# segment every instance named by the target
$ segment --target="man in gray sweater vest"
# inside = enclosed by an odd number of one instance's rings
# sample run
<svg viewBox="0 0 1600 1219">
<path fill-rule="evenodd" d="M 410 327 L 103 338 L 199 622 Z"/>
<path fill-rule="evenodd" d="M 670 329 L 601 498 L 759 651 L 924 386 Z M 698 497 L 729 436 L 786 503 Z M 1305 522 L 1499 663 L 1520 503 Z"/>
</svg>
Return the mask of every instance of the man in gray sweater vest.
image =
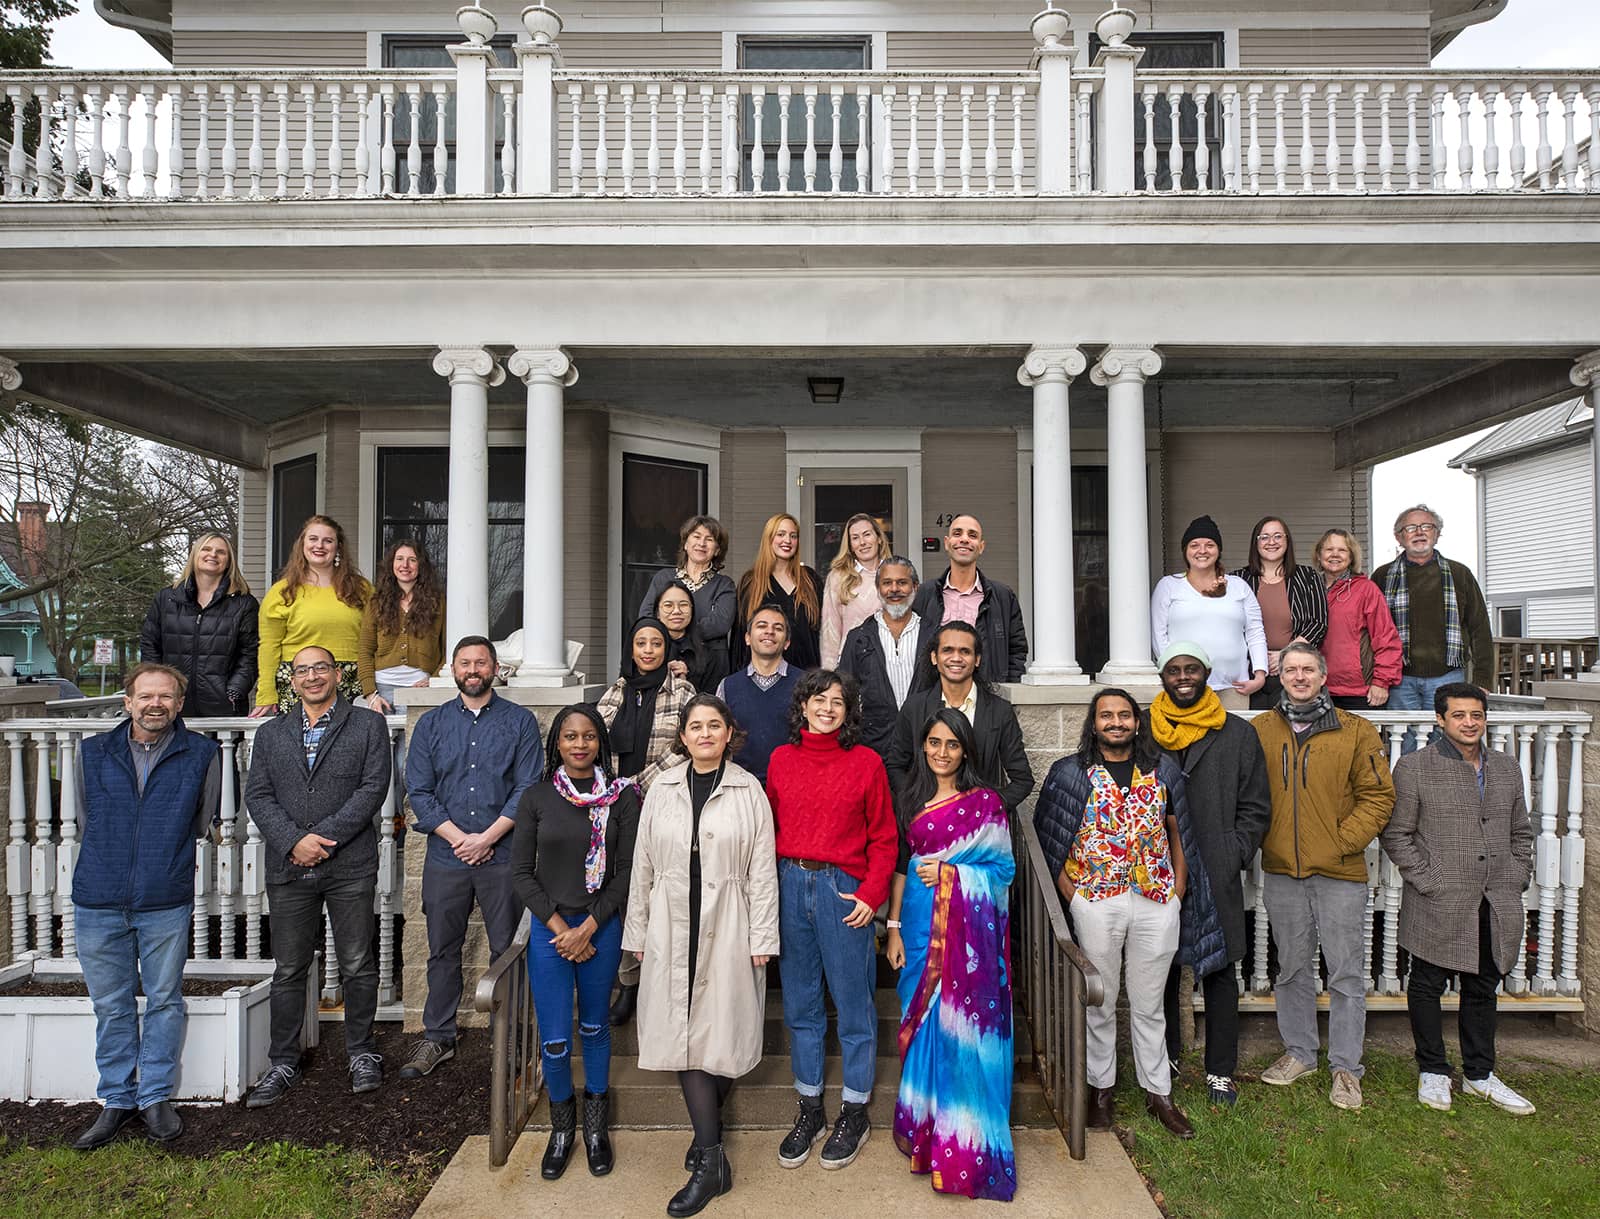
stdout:
<svg viewBox="0 0 1600 1219">
<path fill-rule="evenodd" d="M 338 698 L 338 670 L 331 652 L 309 645 L 292 658 L 292 686 L 300 701 L 262 726 L 255 736 L 246 791 L 247 810 L 265 839 L 271 943 L 276 963 L 270 997 L 270 1067 L 247 1098 L 247 1107 L 258 1108 L 277 1103 L 298 1080 L 306 978 L 319 942 L 322 910 L 327 908 L 344 994 L 344 1028 L 353 1093 L 371 1092 L 382 1084 L 382 1066 L 372 1031 L 379 980 L 371 946 L 378 859 L 375 818 L 390 790 L 391 740 L 383 717 Z"/>
</svg>

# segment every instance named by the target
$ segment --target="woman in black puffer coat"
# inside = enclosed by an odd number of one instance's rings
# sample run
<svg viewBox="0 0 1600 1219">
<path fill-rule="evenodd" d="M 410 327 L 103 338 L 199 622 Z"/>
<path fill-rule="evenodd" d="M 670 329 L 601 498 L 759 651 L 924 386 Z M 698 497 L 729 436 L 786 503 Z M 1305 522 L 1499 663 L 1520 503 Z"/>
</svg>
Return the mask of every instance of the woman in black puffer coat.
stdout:
<svg viewBox="0 0 1600 1219">
<path fill-rule="evenodd" d="M 159 591 L 142 626 L 140 641 L 140 660 L 166 664 L 178 669 L 189 681 L 182 713 L 188 717 L 243 716 L 251 710 L 257 674 L 258 624 L 259 604 L 234 561 L 228 537 L 214 532 L 202 534 L 192 547 L 185 569 L 173 586 Z"/>
</svg>

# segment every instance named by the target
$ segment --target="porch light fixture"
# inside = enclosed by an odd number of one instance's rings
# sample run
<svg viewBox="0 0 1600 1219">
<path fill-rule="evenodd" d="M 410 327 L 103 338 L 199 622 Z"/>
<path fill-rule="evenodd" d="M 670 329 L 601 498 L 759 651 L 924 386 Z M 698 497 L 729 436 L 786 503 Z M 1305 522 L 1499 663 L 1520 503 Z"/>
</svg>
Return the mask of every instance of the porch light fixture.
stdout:
<svg viewBox="0 0 1600 1219">
<path fill-rule="evenodd" d="M 807 384 L 812 402 L 816 405 L 836 405 L 841 402 L 844 382 L 843 377 L 807 377 Z"/>
</svg>

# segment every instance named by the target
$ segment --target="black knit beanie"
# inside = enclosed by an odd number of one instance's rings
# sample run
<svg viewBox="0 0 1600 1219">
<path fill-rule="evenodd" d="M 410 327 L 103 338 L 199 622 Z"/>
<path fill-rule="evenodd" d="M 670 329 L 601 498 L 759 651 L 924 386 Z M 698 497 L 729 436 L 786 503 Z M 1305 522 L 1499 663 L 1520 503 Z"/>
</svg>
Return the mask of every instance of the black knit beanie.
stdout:
<svg viewBox="0 0 1600 1219">
<path fill-rule="evenodd" d="M 1182 547 L 1186 549 L 1189 543 L 1198 539 L 1208 539 L 1214 542 L 1220 547 L 1222 542 L 1220 531 L 1214 520 L 1208 515 L 1202 515 L 1191 522 L 1182 537 Z"/>
</svg>

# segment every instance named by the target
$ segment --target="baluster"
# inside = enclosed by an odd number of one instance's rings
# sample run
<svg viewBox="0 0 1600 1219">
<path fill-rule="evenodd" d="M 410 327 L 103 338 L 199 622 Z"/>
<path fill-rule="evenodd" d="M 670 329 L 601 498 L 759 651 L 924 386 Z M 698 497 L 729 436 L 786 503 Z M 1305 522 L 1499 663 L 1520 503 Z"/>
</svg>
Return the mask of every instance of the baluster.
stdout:
<svg viewBox="0 0 1600 1219">
<path fill-rule="evenodd" d="M 233 959 L 236 954 L 236 895 L 239 883 L 237 838 L 238 818 L 238 774 L 236 768 L 236 742 L 238 734 L 231 731 L 221 731 L 217 734 L 221 758 L 221 794 L 219 806 L 220 834 L 221 843 L 217 851 L 217 896 L 219 920 L 219 954 L 224 959 Z"/>
<path fill-rule="evenodd" d="M 1392 101 L 1397 86 L 1393 81 L 1379 83 L 1379 115 L 1380 133 L 1378 163 L 1381 190 L 1387 194 L 1393 191 L 1393 173 L 1395 161 L 1395 153 L 1392 136 Z"/>
<path fill-rule="evenodd" d="M 803 173 L 806 193 L 814 193 L 817 174 L 818 160 L 816 141 L 816 112 L 818 97 L 818 85 L 808 83 L 804 88 L 806 142 L 803 160 Z"/>
<path fill-rule="evenodd" d="M 1262 151 L 1258 130 L 1258 114 L 1260 97 L 1264 89 L 1264 85 L 1260 83 L 1252 83 L 1247 86 L 1248 123 L 1248 141 L 1246 155 L 1246 162 L 1249 179 L 1249 190 L 1253 193 L 1259 193 Z"/>
<path fill-rule="evenodd" d="M 239 787 L 246 839 L 241 852 L 240 879 L 244 899 L 246 942 L 244 957 L 248 960 L 257 961 L 262 959 L 262 921 L 265 891 L 265 845 L 257 823 L 248 814 L 248 807 L 242 797 L 247 788 L 249 760 L 246 756 Z M 242 750 L 247 756 L 253 743 L 253 732 L 244 734 Z"/>
<path fill-rule="evenodd" d="M 751 190 L 758 193 L 764 190 L 765 154 L 763 142 L 763 133 L 765 102 L 765 86 L 759 82 L 751 85 L 750 94 L 752 110 L 752 146 L 749 162 L 752 185 Z"/>
<path fill-rule="evenodd" d="M 250 110 L 251 128 L 250 144 L 247 161 L 250 180 L 250 197 L 258 200 L 261 196 L 261 186 L 265 168 L 265 156 L 263 142 L 262 88 L 260 84 L 253 83 L 245 86 Z M 175 136 L 179 126 L 175 117 L 173 125 Z"/>
<path fill-rule="evenodd" d="M 320 997 L 323 1004 L 332 1006 L 342 1002 L 342 988 L 331 919 L 324 915 L 324 926 L 323 985 Z"/>
<path fill-rule="evenodd" d="M 971 125 L 971 105 L 974 91 L 972 86 L 961 86 L 962 117 L 961 122 L 961 145 L 958 161 L 962 194 L 969 194 L 971 190 L 972 160 Z"/>
<path fill-rule="evenodd" d="M 879 159 L 878 178 L 880 189 L 883 193 L 894 193 L 894 166 L 895 162 L 893 126 L 895 115 L 896 87 L 886 84 L 881 90 L 881 103 L 883 111 L 883 125 L 884 137 L 882 150 Z"/>
<path fill-rule="evenodd" d="M 712 149 L 711 136 L 711 105 L 714 92 L 713 85 L 700 85 L 699 92 L 701 107 L 701 141 L 698 155 L 697 166 L 701 192 L 709 194 L 711 190 Z"/>
<path fill-rule="evenodd" d="M 130 133 L 132 98 L 130 87 L 119 83 L 113 87 L 116 103 L 117 142 L 113 158 L 114 175 L 113 193 L 119 197 L 128 198 L 132 164 Z"/>
<path fill-rule="evenodd" d="M 1528 92 L 1528 86 L 1518 83 L 1512 83 L 1507 91 L 1511 141 L 1509 156 L 1510 190 L 1526 190 L 1527 152 L 1523 137 L 1524 101 Z"/>
<path fill-rule="evenodd" d="M 659 107 L 660 103 L 660 87 L 658 83 L 651 83 L 646 88 L 648 119 L 648 139 L 646 157 L 646 175 L 649 185 L 649 194 L 659 194 L 660 165 Z"/>
<path fill-rule="evenodd" d="M 624 83 L 619 87 L 623 116 L 623 137 L 620 155 L 620 166 L 622 181 L 622 191 L 624 195 L 633 194 L 633 182 L 636 156 L 633 135 L 633 117 L 634 85 Z"/>
<path fill-rule="evenodd" d="M 24 195 L 26 164 L 24 137 L 25 109 L 24 90 L 21 85 L 8 85 L 5 91 L 12 108 L 12 132 L 8 157 L 6 191 L 7 197 L 18 198 Z"/>
<path fill-rule="evenodd" d="M 740 171 L 737 116 L 739 112 L 740 92 L 736 84 L 725 85 L 721 98 L 722 109 L 721 120 L 722 149 L 721 156 L 722 191 L 725 195 L 738 192 Z"/>
<path fill-rule="evenodd" d="M 1372 987 L 1372 969 L 1377 895 L 1381 882 L 1381 850 L 1375 841 L 1365 849 L 1365 861 L 1367 873 L 1363 934 L 1362 976 L 1364 988 L 1370 991 Z"/>
<path fill-rule="evenodd" d="M 183 179 L 185 164 L 185 154 L 183 142 L 183 129 L 184 125 L 183 108 L 184 91 L 180 85 L 173 85 L 170 91 L 170 137 L 168 163 L 168 193 L 171 198 L 181 198 L 183 193 Z"/>
<path fill-rule="evenodd" d="M 140 158 L 140 195 L 146 198 L 154 198 L 157 193 L 157 180 L 159 172 L 159 156 L 157 144 L 157 105 L 159 86 L 152 82 L 140 85 L 139 92 L 142 103 L 144 123 L 144 135 Z"/>
<path fill-rule="evenodd" d="M 106 160 L 104 139 L 105 99 L 101 85 L 90 85 L 85 88 L 85 104 L 90 124 L 90 145 L 87 167 L 90 178 L 90 196 L 97 199 L 105 194 L 105 176 Z M 20 152 L 20 143 L 14 142 L 13 149 L 14 155 Z M 174 127 L 174 140 L 178 138 L 176 121 Z"/>
<path fill-rule="evenodd" d="M 56 847 L 53 841 L 53 804 L 50 777 L 51 745 L 49 732 L 42 731 L 32 734 L 36 751 L 34 839 L 31 852 L 35 950 L 48 957 L 54 954 L 53 919 Z"/>
<path fill-rule="evenodd" d="M 792 161 L 789 139 L 789 118 L 791 95 L 791 86 L 782 83 L 777 89 L 779 142 L 775 160 L 778 193 L 788 193 L 790 189 L 790 177 Z"/>
<path fill-rule="evenodd" d="M 1310 193 L 1313 189 L 1313 179 L 1315 167 L 1315 151 L 1312 133 L 1311 120 L 1312 98 L 1316 88 L 1315 84 L 1305 83 L 1299 86 L 1301 121 L 1301 139 L 1299 153 L 1299 163 L 1301 175 L 1301 193 Z"/>
<path fill-rule="evenodd" d="M 1437 193 L 1446 190 L 1448 168 L 1448 153 L 1445 141 L 1445 100 L 1449 92 L 1449 85 L 1435 82 L 1430 93 L 1430 160 L 1433 188 Z"/>
<path fill-rule="evenodd" d="M 870 85 L 859 84 L 856 92 L 858 107 L 858 138 L 856 150 L 857 193 L 868 193 L 873 189 L 872 168 L 872 156 L 870 151 L 871 111 L 872 94 Z"/>
<path fill-rule="evenodd" d="M 274 89 L 278 114 L 278 136 L 274 151 L 274 169 L 277 180 L 277 196 L 287 196 L 289 189 L 290 159 L 290 148 L 289 89 L 287 84 L 275 84 Z M 392 188 L 392 166 L 391 162 L 385 187 L 386 191 Z M 392 138 L 392 97 L 389 101 Z M 391 90 L 393 86 L 384 86 L 385 90 Z"/>
<path fill-rule="evenodd" d="M 312 84 L 303 84 L 300 88 L 304 117 L 304 128 L 300 154 L 300 168 L 302 180 L 302 195 L 309 196 L 314 193 L 315 177 L 318 161 L 318 151 L 316 141 L 315 114 L 317 87 Z M 420 122 L 420 86 L 408 85 L 407 90 L 411 97 L 411 155 L 409 162 L 412 176 L 411 193 L 417 194 L 417 179 L 422 165 L 418 133 Z"/>
<path fill-rule="evenodd" d="M 10 900 L 11 959 L 15 960 L 28 950 L 28 912 L 31 889 L 31 852 L 27 837 L 27 813 L 25 772 L 24 733 L 7 730 L 5 737 L 9 752 L 9 775 L 8 830 L 6 858 L 6 890 Z M 20 109 L 13 94 L 12 98 L 15 113 Z M 13 151 L 21 148 L 20 143 L 13 142 Z"/>
<path fill-rule="evenodd" d="M 395 821 L 400 808 L 400 790 L 401 778 L 397 745 L 399 734 L 395 734 L 390 741 L 392 760 L 390 785 L 383 805 L 377 816 L 379 836 L 379 861 L 377 890 L 379 939 L 378 958 L 379 1002 L 392 1004 L 398 996 L 395 984 L 394 955 L 395 925 L 394 912 L 395 896 L 399 888 L 398 848 L 395 839 Z"/>
<path fill-rule="evenodd" d="M 42 199 L 51 199 L 55 196 L 54 177 L 54 98 L 52 88 L 47 85 L 38 85 L 33 88 L 38 110 L 38 139 L 33 158 L 35 177 L 35 195 Z"/>
<path fill-rule="evenodd" d="M 1327 127 L 1324 162 L 1329 192 L 1340 191 L 1339 178 L 1342 166 L 1342 150 L 1338 136 L 1338 98 L 1343 86 L 1328 83 L 1324 91 L 1326 103 Z"/>
<path fill-rule="evenodd" d="M 372 168 L 370 98 L 367 84 L 357 84 L 352 87 L 356 106 L 357 130 L 354 157 L 357 181 L 357 192 L 362 196 L 372 196 L 375 192 Z"/>
<path fill-rule="evenodd" d="M 224 131 L 220 162 L 223 179 L 223 195 L 226 199 L 235 197 L 238 171 L 238 161 L 235 102 L 236 86 L 230 83 L 219 85 L 223 110 Z"/>
<path fill-rule="evenodd" d="M 1197 139 L 1195 147 L 1195 163 L 1196 187 L 1199 192 L 1210 191 L 1210 151 L 1208 133 L 1208 108 L 1212 86 L 1208 84 L 1198 84 L 1195 90 L 1195 96 L 1197 127 Z"/>
<path fill-rule="evenodd" d="M 420 197 L 420 180 L 424 164 L 420 140 L 421 112 L 421 88 L 419 83 L 411 82 L 405 85 L 410 119 L 406 163 L 408 178 L 406 194 L 411 197 Z M 310 190 L 310 184 L 308 179 L 307 194 Z M 308 146 L 310 140 L 308 132 Z"/>
<path fill-rule="evenodd" d="M 1369 158 L 1369 151 L 1365 133 L 1365 103 L 1370 87 L 1367 83 L 1356 83 L 1351 86 L 1354 130 L 1352 148 L 1352 164 L 1355 191 L 1363 192 L 1367 189 L 1366 181 Z"/>
<path fill-rule="evenodd" d="M 1526 889 L 1518 900 L 1524 909 L 1522 933 L 1518 936 L 1517 963 L 1506 976 L 1503 986 L 1505 993 L 1516 994 L 1526 993 L 1527 987 L 1527 963 L 1526 907 L 1528 894 Z M 1511 757 L 1515 756 L 1514 728 L 1511 724 L 1496 722 L 1489 725 L 1490 747 Z"/>
<path fill-rule="evenodd" d="M 1578 965 L 1580 922 L 1580 896 L 1584 884 L 1585 852 L 1582 818 L 1583 808 L 1583 749 L 1588 725 L 1572 723 L 1567 730 L 1570 741 L 1568 764 L 1567 821 L 1565 835 L 1561 838 L 1562 936 L 1561 971 L 1557 981 L 1558 990 L 1562 995 L 1575 996 L 1581 992 Z"/>
<path fill-rule="evenodd" d="M 1223 142 L 1221 151 L 1222 163 L 1223 189 L 1227 192 L 1238 191 L 1240 183 L 1240 169 L 1238 151 L 1234 133 L 1236 128 L 1238 95 L 1237 85 L 1230 82 L 1222 87 L 1222 120 Z"/>
<path fill-rule="evenodd" d="M 1550 84 L 1542 83 L 1534 88 L 1539 142 L 1536 153 L 1536 166 L 1539 178 L 1539 190 L 1550 191 L 1552 184 L 1552 151 L 1549 138 L 1548 110 L 1553 88 Z"/>
<path fill-rule="evenodd" d="M 503 136 L 500 146 L 501 176 L 500 194 L 509 196 L 517 192 L 517 155 L 518 135 L 516 127 L 517 86 L 503 81 L 498 87 L 502 108 L 502 125 Z M 555 176 L 559 178 L 558 168 Z"/>
<path fill-rule="evenodd" d="M 1157 87 L 1154 83 L 1147 81 L 1143 87 L 1142 94 L 1145 135 L 1142 166 L 1144 179 L 1143 188 L 1146 192 L 1153 192 L 1156 188 L 1157 166 L 1157 152 L 1154 131 L 1154 105 Z"/>
<path fill-rule="evenodd" d="M 674 190 L 679 194 L 684 194 L 686 187 L 687 163 L 687 149 L 685 141 L 685 108 L 687 97 L 687 86 L 682 84 L 673 84 L 673 96 L 675 132 L 673 158 Z"/>
<path fill-rule="evenodd" d="M 947 150 L 945 126 L 947 104 L 949 89 L 947 85 L 937 84 L 933 88 L 934 104 L 934 144 L 932 156 L 932 164 L 934 179 L 934 189 L 936 194 L 944 194 L 946 190 Z"/>
<path fill-rule="evenodd" d="M 1578 146 L 1576 134 L 1577 100 L 1580 93 L 1580 86 L 1570 83 L 1562 86 L 1560 96 L 1564 112 L 1564 143 L 1561 159 L 1561 189 L 1568 191 L 1576 190 L 1579 159 Z"/>
<path fill-rule="evenodd" d="M 571 120 L 571 142 L 568 152 L 568 173 L 570 194 L 581 194 L 583 173 L 586 167 L 582 134 L 583 114 L 583 86 L 579 83 L 570 83 L 567 90 Z M 507 144 L 514 142 L 508 139 Z"/>
<path fill-rule="evenodd" d="M 1586 87 L 1584 94 L 1589 110 L 1590 131 L 1587 143 L 1586 190 L 1590 192 L 1600 191 L 1600 83 L 1593 83 Z"/>
<path fill-rule="evenodd" d="M 610 154 L 607 128 L 608 112 L 609 86 L 597 83 L 594 87 L 597 112 L 597 123 L 595 157 L 595 173 L 598 194 L 606 194 L 610 162 Z"/>
<path fill-rule="evenodd" d="M 1093 81 L 1079 83 L 1077 95 L 1076 138 L 1079 193 L 1087 195 L 1093 191 L 1093 159 L 1090 141 L 1092 104 L 1095 87 Z"/>
<path fill-rule="evenodd" d="M 437 81 L 432 84 L 436 133 L 431 166 L 434 177 L 433 196 L 440 197 L 445 196 L 449 169 L 446 136 L 446 116 L 448 84 L 442 81 Z M 333 137 L 337 143 L 338 132 L 336 107 Z M 492 124 L 493 114 L 492 108 L 485 120 Z M 337 193 L 337 178 L 335 180 L 332 193 Z M 493 186 L 492 180 L 489 187 L 492 194 Z"/>
<path fill-rule="evenodd" d="M 1458 191 L 1469 192 L 1474 188 L 1472 182 L 1475 158 L 1471 132 L 1471 102 L 1477 88 L 1471 83 L 1460 83 L 1454 91 L 1458 109 L 1458 119 L 1460 126 L 1460 142 L 1457 149 Z"/>
<path fill-rule="evenodd" d="M 210 197 L 210 182 L 213 163 L 210 132 L 210 85 L 196 84 L 193 91 L 197 113 L 197 138 L 195 156 L 195 166 L 196 184 L 195 197 L 205 199 Z"/>
<path fill-rule="evenodd" d="M 77 176 L 79 167 L 79 157 L 77 143 L 78 121 L 78 99 L 75 85 L 63 85 L 60 97 L 63 114 L 64 138 L 62 148 L 62 163 L 63 197 L 70 199 L 78 196 Z"/>
<path fill-rule="evenodd" d="M 1023 138 L 1023 111 L 1026 92 L 1022 85 L 1013 85 L 1012 90 L 1012 145 L 1011 152 L 1012 188 L 1014 193 L 1020 194 L 1023 190 L 1025 157 Z M 1068 176 L 1070 181 L 1070 165 Z"/>
<path fill-rule="evenodd" d="M 1258 994 L 1266 994 L 1272 988 L 1269 974 L 1270 936 L 1269 918 L 1264 897 L 1264 876 L 1259 852 L 1251 865 L 1255 898 L 1253 932 L 1254 938 L 1251 989 Z"/>
<path fill-rule="evenodd" d="M 1399 994 L 1403 988 L 1398 969 L 1398 921 L 1403 885 L 1403 880 L 1395 864 L 1385 854 L 1380 859 L 1380 879 L 1385 922 L 1377 993 L 1387 995 Z"/>
<path fill-rule="evenodd" d="M 1542 763 L 1539 778 L 1539 831 L 1535 846 L 1535 878 L 1539 886 L 1539 921 L 1537 958 L 1534 979 L 1534 992 L 1540 995 L 1551 995 L 1556 991 L 1554 976 L 1555 921 L 1561 881 L 1561 846 L 1557 833 L 1560 795 L 1558 768 L 1558 754 L 1561 731 L 1560 725 L 1545 725 L 1538 731 L 1542 748 Z"/>
<path fill-rule="evenodd" d="M 1169 86 L 1167 93 L 1169 113 L 1170 135 L 1168 152 L 1169 168 L 1169 191 L 1176 193 L 1181 191 L 1184 161 L 1184 154 L 1181 139 L 1181 105 L 1185 90 L 1181 84 L 1174 83 Z M 1252 98 L 1252 118 L 1254 111 L 1254 98 Z"/>
<path fill-rule="evenodd" d="M 77 956 L 75 929 L 75 912 L 72 900 L 72 880 L 80 849 L 78 838 L 78 816 L 82 797 L 78 787 L 78 770 L 76 762 L 78 740 L 75 729 L 56 732 L 60 796 L 60 836 L 55 875 L 55 911 L 62 918 L 62 957 L 71 959 Z"/>
<path fill-rule="evenodd" d="M 1407 112 L 1407 143 L 1405 163 L 1407 174 L 1408 190 L 1417 191 L 1420 187 L 1421 147 L 1417 132 L 1417 111 L 1422 89 L 1421 84 L 1407 84 L 1405 93 Z"/>
<path fill-rule="evenodd" d="M 835 83 L 829 86 L 831 135 L 829 153 L 830 193 L 837 194 L 842 191 L 843 153 L 841 141 L 842 111 L 844 89 L 842 84 Z"/>
<path fill-rule="evenodd" d="M 992 194 L 997 188 L 998 159 L 998 150 L 996 138 L 996 125 L 999 85 L 989 85 L 986 89 L 986 130 L 985 163 L 986 190 Z"/>
<path fill-rule="evenodd" d="M 921 90 L 920 85 L 909 85 L 906 90 L 908 114 L 908 137 L 906 151 L 906 164 L 908 191 L 912 194 L 919 194 L 919 181 L 922 158 L 919 127 L 919 113 Z"/>
<path fill-rule="evenodd" d="M 1484 178 L 1484 188 L 1492 191 L 1501 189 L 1499 179 L 1500 157 L 1496 131 L 1498 120 L 1498 106 L 1500 87 L 1495 81 L 1483 85 L 1483 99 L 1485 126 L 1485 140 L 1482 163 Z"/>
<path fill-rule="evenodd" d="M 1289 85 L 1280 83 L 1273 86 L 1274 133 L 1273 162 L 1275 190 L 1279 193 L 1286 193 L 1288 189 L 1289 153 L 1286 135 L 1287 102 Z"/>
</svg>

